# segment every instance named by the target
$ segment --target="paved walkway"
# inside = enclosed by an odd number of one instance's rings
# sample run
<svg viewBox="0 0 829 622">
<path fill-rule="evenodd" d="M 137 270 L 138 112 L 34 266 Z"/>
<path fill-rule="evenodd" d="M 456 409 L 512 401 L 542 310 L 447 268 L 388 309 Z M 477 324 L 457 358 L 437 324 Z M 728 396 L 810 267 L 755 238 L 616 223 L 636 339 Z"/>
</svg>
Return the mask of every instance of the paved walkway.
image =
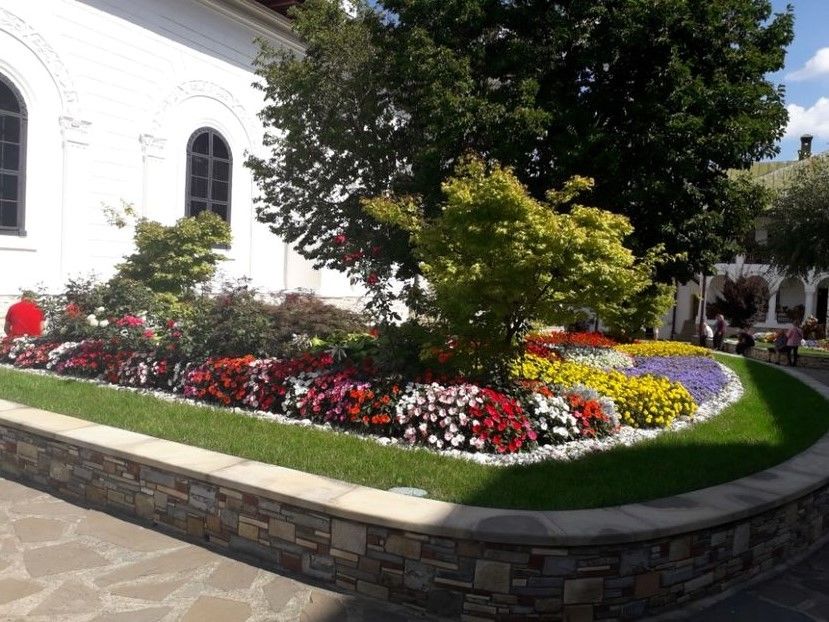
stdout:
<svg viewBox="0 0 829 622">
<path fill-rule="evenodd" d="M 316 587 L 223 556 L 208 550 L 93 510 L 74 506 L 46 493 L 0 478 L 0 621 L 53 622 L 223 622 L 250 621 L 353 622 L 364 621 L 401 622 L 432 619 L 407 608 Z"/>
</svg>

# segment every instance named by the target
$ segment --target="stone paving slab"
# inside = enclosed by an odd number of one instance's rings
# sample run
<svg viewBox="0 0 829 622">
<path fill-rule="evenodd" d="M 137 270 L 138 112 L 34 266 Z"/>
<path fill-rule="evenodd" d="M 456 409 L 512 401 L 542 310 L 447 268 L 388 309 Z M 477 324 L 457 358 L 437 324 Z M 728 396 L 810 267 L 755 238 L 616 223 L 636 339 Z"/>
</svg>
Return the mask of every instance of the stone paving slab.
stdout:
<svg viewBox="0 0 829 622">
<path fill-rule="evenodd" d="M 743 620 L 753 622 L 829 622 L 829 546 L 824 546 L 805 560 L 777 576 L 736 594 L 711 607 L 690 615 L 686 618 L 694 622 L 739 622 Z"/>
<path fill-rule="evenodd" d="M 172 622 L 182 620 L 197 622 L 336 622 L 381 621 L 385 622 L 438 621 L 433 617 L 405 607 L 318 587 L 222 555 L 97 511 L 71 505 L 51 495 L 0 477 L 0 622 Z"/>
</svg>

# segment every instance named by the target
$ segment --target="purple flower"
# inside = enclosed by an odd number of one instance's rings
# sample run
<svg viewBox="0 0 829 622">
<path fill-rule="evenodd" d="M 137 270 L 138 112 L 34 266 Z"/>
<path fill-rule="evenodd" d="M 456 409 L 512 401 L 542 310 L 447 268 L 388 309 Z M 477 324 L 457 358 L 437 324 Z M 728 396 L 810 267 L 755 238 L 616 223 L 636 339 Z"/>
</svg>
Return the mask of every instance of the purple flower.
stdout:
<svg viewBox="0 0 829 622">
<path fill-rule="evenodd" d="M 634 368 L 619 370 L 629 376 L 640 376 L 648 374 L 663 376 L 680 383 L 687 389 L 696 402 L 700 404 L 718 394 L 728 384 L 728 378 L 716 362 L 712 359 L 705 357 L 693 357 L 675 356 L 671 357 L 635 357 L 635 364 Z"/>
</svg>

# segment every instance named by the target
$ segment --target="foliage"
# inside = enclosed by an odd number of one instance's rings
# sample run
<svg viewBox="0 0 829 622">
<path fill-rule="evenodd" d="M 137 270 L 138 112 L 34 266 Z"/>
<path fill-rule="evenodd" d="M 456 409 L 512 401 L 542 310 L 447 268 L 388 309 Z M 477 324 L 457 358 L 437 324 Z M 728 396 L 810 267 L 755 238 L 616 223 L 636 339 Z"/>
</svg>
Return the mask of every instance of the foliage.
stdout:
<svg viewBox="0 0 829 622">
<path fill-rule="evenodd" d="M 281 344 L 288 344 L 296 334 L 327 339 L 334 336 L 367 331 L 367 320 L 359 313 L 330 304 L 311 294 L 299 293 L 289 293 L 284 295 L 277 305 L 267 305 L 265 312 L 274 328 L 274 339 Z"/>
<path fill-rule="evenodd" d="M 215 273 L 217 264 L 226 258 L 216 247 L 228 247 L 231 242 L 230 226 L 220 216 L 205 210 L 193 218 L 187 217 L 179 219 L 174 225 L 166 225 L 140 217 L 135 223 L 134 234 L 135 252 L 127 257 L 118 267 L 118 275 L 144 284 L 155 292 L 171 294 L 178 297 L 191 293 L 193 288 L 210 280 Z"/>
<path fill-rule="evenodd" d="M 188 359 L 222 356 L 242 356 L 248 354 L 259 356 L 283 356 L 296 353 L 310 347 L 314 337 L 322 347 L 329 340 L 366 329 L 365 321 L 359 314 L 326 303 L 313 295 L 303 294 L 287 294 L 276 306 L 262 301 L 258 292 L 245 280 L 225 283 L 218 292 L 208 292 L 192 300 L 192 309 L 182 324 L 184 336 L 181 345 L 182 354 Z"/>
<path fill-rule="evenodd" d="M 793 178 L 779 193 L 773 202 L 771 209 L 764 215 L 769 217 L 767 247 L 772 263 L 783 271 L 794 276 L 806 276 L 812 269 L 820 271 L 829 269 L 829 157 L 818 156 L 798 164 Z"/>
<path fill-rule="evenodd" d="M 785 51 L 793 36 L 791 10 L 773 17 L 770 0 L 688 0 L 585 2 L 554 6 L 540 0 L 513 2 L 378 0 L 376 12 L 367 2 L 357 1 L 353 17 L 335 0 L 308 0 L 293 10 L 296 32 L 308 44 L 304 56 L 264 46 L 257 65 L 267 103 L 261 115 L 269 130 L 270 156 L 248 160 L 263 196 L 258 217 L 315 263 L 349 271 L 358 279 L 409 278 L 417 272 L 417 261 L 400 227 L 375 222 L 359 209 L 360 199 L 385 195 L 419 197 L 427 220 L 440 214 L 440 183 L 469 149 L 513 167 L 535 200 L 579 173 L 597 180 L 593 205 L 628 215 L 635 228 L 633 248 L 640 257 L 662 242 L 674 262 L 663 267 L 661 278 L 676 277 L 680 282 L 735 250 L 733 241 L 750 228 L 761 203 L 760 189 L 741 178 L 730 178 L 727 173 L 775 153 L 787 119 L 782 90 L 766 77 L 783 67 Z"/>
<path fill-rule="evenodd" d="M 702 357 L 710 357 L 711 353 L 709 349 L 682 342 L 668 341 L 644 341 L 638 343 L 618 345 L 615 348 L 620 351 L 635 357 L 653 357 L 657 356 L 668 357 L 678 356 L 683 357 L 695 356 Z"/>
<path fill-rule="evenodd" d="M 748 328 L 757 322 L 764 320 L 770 295 L 768 286 L 764 278 L 740 276 L 735 280 L 727 277 L 723 285 L 722 292 L 711 305 L 711 308 L 725 317 L 731 326 L 738 328 Z"/>
<path fill-rule="evenodd" d="M 611 398 L 616 405 L 622 422 L 633 427 L 667 427 L 678 417 L 691 417 L 698 408 L 688 391 L 680 384 L 663 377 L 648 375 L 630 378 L 615 370 L 601 370 L 576 363 L 549 360 L 533 355 L 527 355 L 513 366 L 513 374 L 519 378 L 539 381 L 567 389 L 579 386 L 585 386 Z"/>
<path fill-rule="evenodd" d="M 490 168 L 478 158 L 465 158 L 442 188 L 446 199 L 439 217 L 426 220 L 417 204 L 409 200 L 374 199 L 366 202 L 366 209 L 380 221 L 408 229 L 422 271 L 429 284 L 435 308 L 470 360 L 467 372 L 492 367 L 512 356 L 522 345 L 522 338 L 534 321 L 549 324 L 567 323 L 581 317 L 586 306 L 601 313 L 621 304 L 624 299 L 648 286 L 653 259 L 638 263 L 622 241 L 632 232 L 627 218 L 573 203 L 576 196 L 593 185 L 589 180 L 574 177 L 559 191 L 548 191 L 546 203 L 533 199 L 511 171 L 495 164 Z"/>
<path fill-rule="evenodd" d="M 275 354 L 270 347 L 274 341 L 273 326 L 267 315 L 267 305 L 257 297 L 257 292 L 244 281 L 236 283 L 225 283 L 220 291 L 213 295 L 205 294 L 193 300 L 191 314 L 182 324 L 182 336 L 180 347 L 183 357 L 192 360 L 210 357 L 244 356 L 250 354 L 261 356 Z"/>
<path fill-rule="evenodd" d="M 653 283 L 638 292 L 632 294 L 620 304 L 609 309 L 602 317 L 603 321 L 609 326 L 611 333 L 617 335 L 620 339 L 629 340 L 641 334 L 642 329 L 652 328 L 660 326 L 666 312 L 674 305 L 676 289 L 673 285 L 661 283 Z"/>
</svg>

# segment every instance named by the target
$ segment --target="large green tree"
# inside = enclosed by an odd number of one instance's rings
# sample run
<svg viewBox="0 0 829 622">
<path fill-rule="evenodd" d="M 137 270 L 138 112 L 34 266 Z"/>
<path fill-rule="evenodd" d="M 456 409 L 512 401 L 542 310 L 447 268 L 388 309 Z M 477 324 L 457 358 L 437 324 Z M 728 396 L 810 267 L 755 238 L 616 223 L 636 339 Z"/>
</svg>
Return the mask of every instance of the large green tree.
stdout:
<svg viewBox="0 0 829 622">
<path fill-rule="evenodd" d="M 536 199 L 576 174 L 596 179 L 591 204 L 628 216 L 634 226 L 633 249 L 641 256 L 661 242 L 676 261 L 663 267 L 662 277 L 684 279 L 734 250 L 732 241 L 750 227 L 760 201 L 751 186 L 729 178 L 726 172 L 774 154 L 787 119 L 782 90 L 765 77 L 783 66 L 786 47 L 792 38 L 792 11 L 773 16 L 769 0 L 524 0 L 378 0 L 376 8 L 357 2 L 356 15 L 348 16 L 335 0 L 308 0 L 294 12 L 297 33 L 308 43 L 304 56 L 265 47 L 258 63 L 268 104 L 261 115 L 270 129 L 271 156 L 249 161 L 263 194 L 258 216 L 317 264 L 348 269 L 372 281 L 394 274 L 407 278 L 418 272 L 407 237 L 399 228 L 375 221 L 359 209 L 362 198 L 387 194 L 419 196 L 427 217 L 435 216 L 441 201 L 440 185 L 464 153 L 472 151 L 511 167 Z"/>
<path fill-rule="evenodd" d="M 829 270 L 829 160 L 823 155 L 798 164 L 793 176 L 773 200 L 770 210 L 766 214 L 769 220 L 767 227 L 768 233 L 767 247 L 773 263 L 783 271 L 791 275 L 806 276 L 812 269 Z"/>
</svg>

